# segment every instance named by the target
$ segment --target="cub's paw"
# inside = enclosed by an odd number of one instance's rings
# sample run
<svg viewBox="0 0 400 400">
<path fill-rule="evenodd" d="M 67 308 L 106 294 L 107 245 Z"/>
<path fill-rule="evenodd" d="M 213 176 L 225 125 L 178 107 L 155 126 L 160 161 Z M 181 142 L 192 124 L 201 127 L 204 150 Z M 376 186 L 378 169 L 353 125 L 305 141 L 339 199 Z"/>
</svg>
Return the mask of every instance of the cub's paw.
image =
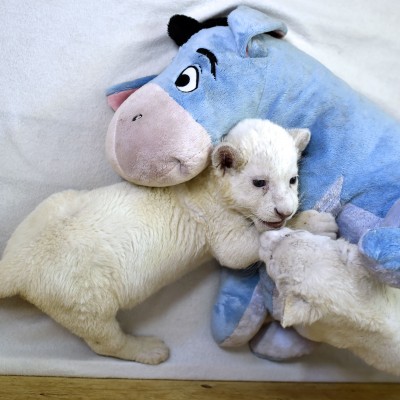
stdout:
<svg viewBox="0 0 400 400">
<path fill-rule="evenodd" d="M 313 210 L 309 210 L 299 213 L 290 223 L 290 228 L 295 229 L 305 230 L 317 235 L 326 236 L 332 239 L 336 239 L 338 232 L 338 226 L 332 214 L 328 213 L 320 212 Z"/>
<path fill-rule="evenodd" d="M 261 234 L 260 239 L 260 244 L 259 255 L 260 259 L 266 263 L 268 263 L 272 255 L 272 251 L 276 246 L 284 237 L 292 232 L 292 230 L 284 227 L 278 230 L 273 230 L 267 231 Z"/>
<path fill-rule="evenodd" d="M 107 355 L 126 360 L 135 361 L 141 363 L 153 365 L 159 364 L 169 358 L 169 350 L 163 341 L 155 337 L 141 337 L 126 335 L 126 340 L 124 345 L 116 351 L 111 352 L 99 351 L 99 349 L 92 348 L 100 354 Z"/>
<path fill-rule="evenodd" d="M 146 364 L 155 365 L 159 364 L 164 361 L 168 359 L 169 355 L 169 349 L 162 340 L 154 337 L 141 337 L 140 340 L 140 349 L 137 353 L 135 357 L 135 361 Z"/>
</svg>

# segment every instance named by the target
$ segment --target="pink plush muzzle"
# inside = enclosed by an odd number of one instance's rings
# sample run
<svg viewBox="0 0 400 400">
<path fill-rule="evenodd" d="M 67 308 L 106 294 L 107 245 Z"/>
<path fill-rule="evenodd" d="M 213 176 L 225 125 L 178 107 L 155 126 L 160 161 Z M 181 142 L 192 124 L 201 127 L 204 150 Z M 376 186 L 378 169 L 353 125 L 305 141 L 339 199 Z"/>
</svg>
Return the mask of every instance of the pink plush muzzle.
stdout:
<svg viewBox="0 0 400 400">
<path fill-rule="evenodd" d="M 187 111 L 177 103 L 160 87 L 152 82 L 135 91 L 117 110 L 112 120 L 107 133 L 106 146 L 107 157 L 116 172 L 126 180 L 140 185 L 161 187 L 178 184 L 189 180 L 200 173 L 208 164 L 212 146 L 210 138 L 205 129 L 193 119 Z"/>
</svg>

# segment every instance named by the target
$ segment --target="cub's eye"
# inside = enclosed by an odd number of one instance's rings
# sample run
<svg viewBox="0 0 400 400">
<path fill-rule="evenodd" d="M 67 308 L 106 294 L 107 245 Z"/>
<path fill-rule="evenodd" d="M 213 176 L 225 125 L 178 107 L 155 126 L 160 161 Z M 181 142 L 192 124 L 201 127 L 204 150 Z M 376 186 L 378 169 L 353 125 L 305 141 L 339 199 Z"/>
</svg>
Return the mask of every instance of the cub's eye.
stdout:
<svg viewBox="0 0 400 400">
<path fill-rule="evenodd" d="M 256 187 L 265 187 L 266 185 L 266 180 L 258 180 L 256 179 L 252 181 L 253 185 Z"/>
<path fill-rule="evenodd" d="M 178 77 L 175 82 L 175 84 L 178 89 L 179 90 L 183 92 L 191 92 L 197 89 L 199 81 L 199 71 L 196 67 L 192 66 L 190 66 L 185 69 Z"/>
<path fill-rule="evenodd" d="M 289 185 L 293 185 L 296 184 L 297 180 L 297 176 L 293 177 L 292 177 L 289 182 L 291 184 Z"/>
</svg>

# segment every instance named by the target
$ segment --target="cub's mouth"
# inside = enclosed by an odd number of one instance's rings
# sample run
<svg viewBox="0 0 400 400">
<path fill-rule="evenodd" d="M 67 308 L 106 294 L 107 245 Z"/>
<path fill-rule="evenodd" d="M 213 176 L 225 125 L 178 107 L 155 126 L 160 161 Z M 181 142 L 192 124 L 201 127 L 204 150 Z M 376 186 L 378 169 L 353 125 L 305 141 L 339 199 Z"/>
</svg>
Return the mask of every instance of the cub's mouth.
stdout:
<svg viewBox="0 0 400 400">
<path fill-rule="evenodd" d="M 274 229 L 278 229 L 284 226 L 286 222 L 286 220 L 278 221 L 274 222 L 264 221 L 260 219 L 259 220 L 260 222 L 267 227 Z"/>
<path fill-rule="evenodd" d="M 271 222 L 265 221 L 260 220 L 263 224 L 272 228 L 273 229 L 278 229 L 285 225 L 286 220 L 279 221 L 275 222 Z"/>
<path fill-rule="evenodd" d="M 282 228 L 286 224 L 287 220 L 288 219 L 283 219 L 280 221 L 269 221 L 260 219 L 259 217 L 254 216 L 248 219 L 252 220 L 251 221 L 255 226 L 258 231 L 263 232 L 269 230 L 273 230 Z"/>
<path fill-rule="evenodd" d="M 272 221 L 264 220 L 253 214 L 253 215 L 247 217 L 248 221 L 253 225 L 254 225 L 259 232 L 264 232 L 268 230 L 274 230 L 279 229 L 285 226 L 286 222 L 291 218 L 284 218 L 279 221 Z"/>
</svg>

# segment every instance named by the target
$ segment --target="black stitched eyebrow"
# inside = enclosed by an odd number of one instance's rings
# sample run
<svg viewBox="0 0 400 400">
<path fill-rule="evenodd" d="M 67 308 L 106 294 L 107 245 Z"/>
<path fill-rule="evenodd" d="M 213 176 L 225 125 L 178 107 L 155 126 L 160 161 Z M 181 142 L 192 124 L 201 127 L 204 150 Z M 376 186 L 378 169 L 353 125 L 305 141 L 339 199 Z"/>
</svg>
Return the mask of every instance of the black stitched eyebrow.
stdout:
<svg viewBox="0 0 400 400">
<path fill-rule="evenodd" d="M 205 56 L 209 59 L 211 66 L 211 72 L 213 75 L 215 79 L 216 77 L 216 66 L 218 62 L 217 58 L 214 53 L 204 48 L 200 48 L 195 51 Z"/>
</svg>

